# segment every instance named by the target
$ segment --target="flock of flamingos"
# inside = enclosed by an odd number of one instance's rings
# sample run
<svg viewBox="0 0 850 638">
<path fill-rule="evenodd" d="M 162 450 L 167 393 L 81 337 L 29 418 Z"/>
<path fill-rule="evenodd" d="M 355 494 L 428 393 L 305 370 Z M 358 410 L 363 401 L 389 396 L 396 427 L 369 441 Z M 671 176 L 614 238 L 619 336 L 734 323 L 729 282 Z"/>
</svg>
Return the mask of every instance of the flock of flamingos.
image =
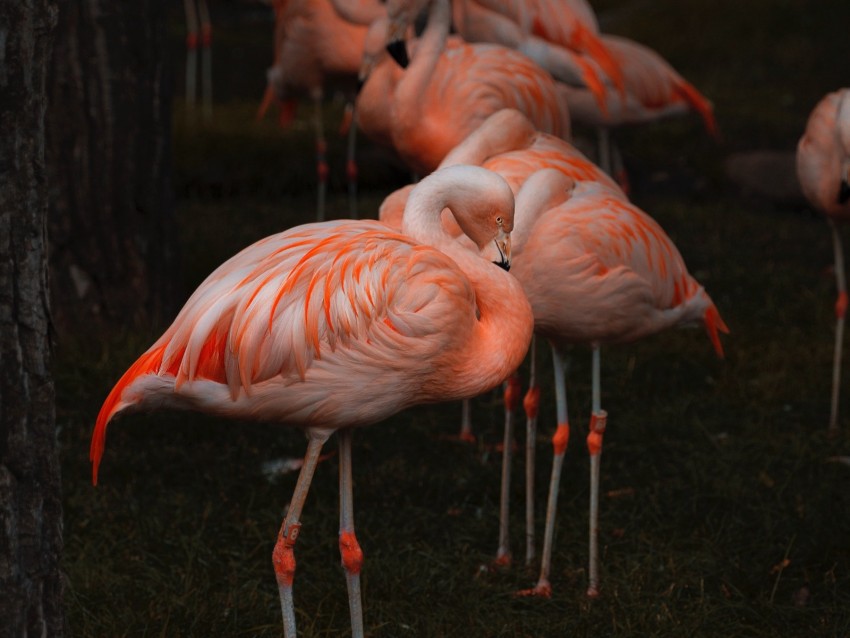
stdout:
<svg viewBox="0 0 850 638">
<path fill-rule="evenodd" d="M 533 365 L 533 336 L 549 341 L 554 358 L 557 422 L 539 582 L 524 594 L 547 596 L 560 471 L 569 436 L 563 360 L 567 345 L 586 344 L 593 352 L 592 416 L 587 442 L 591 458 L 590 562 L 588 596 L 599 594 L 596 530 L 600 457 L 607 416 L 600 404 L 599 349 L 602 344 L 628 342 L 677 325 L 702 322 L 719 357 L 723 354 L 719 333 L 728 332 L 719 311 L 659 224 L 629 201 L 608 130 L 690 111 L 700 114 L 709 133 L 717 133 L 710 103 L 650 48 L 602 33 L 587 0 L 424 0 L 275 0 L 275 53 L 263 110 L 278 101 L 282 122 L 293 118 L 294 100 L 307 94 L 316 105 L 320 221 L 324 214 L 325 161 L 321 106 L 326 86 L 349 86 L 354 108 L 348 172 L 353 200 L 356 189 L 353 130 L 393 149 L 421 180 L 388 196 L 374 220 L 335 220 L 302 225 L 258 241 L 221 265 L 193 293 L 169 329 L 123 374 L 100 410 L 90 448 L 95 483 L 108 424 L 119 412 L 139 409 L 178 408 L 302 427 L 308 439 L 307 452 L 273 554 L 286 637 L 296 636 L 293 589 L 301 511 L 324 443 L 338 432 L 340 468 L 340 551 L 347 580 L 353 637 L 364 636 L 359 574 L 364 560 L 354 530 L 351 456 L 352 432 L 416 404 L 472 398 L 505 382 L 506 422 L 498 563 L 510 563 L 507 527 L 512 414 L 521 394 L 514 374 L 530 350 L 533 376 L 523 403 L 529 420 L 528 466 L 532 466 L 539 391 Z M 850 214 L 850 89 L 829 93 L 813 112 L 798 148 L 798 173 L 804 193 L 833 226 L 838 291 L 831 427 L 836 427 L 842 332 L 847 303 L 841 246 L 833 221 Z M 571 121 L 585 122 L 599 129 L 599 167 L 570 144 Z M 533 484 L 528 480 L 527 561 L 533 559 Z M 422 15 L 425 23 L 417 38 L 413 26 Z"/>
</svg>

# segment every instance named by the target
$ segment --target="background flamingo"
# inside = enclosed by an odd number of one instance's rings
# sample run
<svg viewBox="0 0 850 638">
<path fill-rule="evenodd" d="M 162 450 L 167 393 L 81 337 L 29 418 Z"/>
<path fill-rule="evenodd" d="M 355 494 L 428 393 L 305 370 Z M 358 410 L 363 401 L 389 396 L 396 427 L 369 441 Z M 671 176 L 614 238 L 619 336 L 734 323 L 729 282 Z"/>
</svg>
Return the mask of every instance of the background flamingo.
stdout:
<svg viewBox="0 0 850 638">
<path fill-rule="evenodd" d="M 846 311 L 848 302 L 842 243 L 836 222 L 850 218 L 850 89 L 844 88 L 828 94 L 817 104 L 808 119 L 804 134 L 799 141 L 797 149 L 797 173 L 803 192 L 815 209 L 826 216 L 832 233 L 838 297 L 835 306 L 836 324 L 829 431 L 834 434 L 837 430 L 838 409 L 843 338 Z"/>
<path fill-rule="evenodd" d="M 187 54 L 186 59 L 185 84 L 186 117 L 190 122 L 194 116 L 197 91 L 198 52 L 200 49 L 201 90 L 204 120 L 210 121 L 212 116 L 212 25 L 207 0 L 188 0 L 184 0 L 184 10 L 187 28 L 186 45 Z"/>
<path fill-rule="evenodd" d="M 279 103 L 281 126 L 287 126 L 294 117 L 298 97 L 305 94 L 313 101 L 316 138 L 318 192 L 317 203 L 317 220 L 324 220 L 328 176 L 329 170 L 326 157 L 327 146 L 322 115 L 322 104 L 327 89 L 331 87 L 346 92 L 352 101 L 357 85 L 357 79 L 368 25 L 384 13 L 383 6 L 375 0 L 344 0 L 274 0 L 272 4 L 275 12 L 274 63 L 267 73 L 267 89 L 258 113 L 261 118 L 275 99 Z M 352 218 L 357 218 L 356 197 L 357 167 L 355 161 L 355 128 L 349 127 L 348 156 L 346 169 L 349 192 L 349 213 Z"/>
<path fill-rule="evenodd" d="M 353 636 L 363 638 L 359 577 L 363 556 L 354 532 L 351 475 L 351 428 L 376 422 L 414 404 L 473 396 L 499 383 L 523 360 L 531 335 L 534 319 L 519 285 L 512 276 L 480 258 L 487 255 L 507 269 L 510 261 L 510 234 L 513 224 L 513 195 L 499 176 L 478 167 L 453 167 L 425 179 L 411 195 L 406 211 L 403 236 L 374 221 L 342 221 L 299 226 L 251 245 L 215 270 L 190 298 L 170 328 L 119 380 L 100 410 L 92 439 L 91 456 L 95 484 L 109 422 L 118 412 L 165 407 L 187 408 L 234 418 L 279 422 L 304 428 L 309 444 L 291 503 L 273 552 L 286 637 L 296 634 L 292 590 L 295 567 L 293 548 L 299 534 L 301 512 L 323 444 L 336 429 L 340 431 L 340 550 L 347 577 Z M 482 256 L 460 247 L 442 229 L 438 214 L 449 206 Z"/>
<path fill-rule="evenodd" d="M 425 174 L 435 169 L 444 157 L 490 115 L 501 108 L 512 107 L 526 114 L 539 130 L 562 136 L 569 135 L 569 115 L 565 104 L 559 96 L 552 78 L 527 57 L 515 51 L 493 45 L 471 45 L 456 41 L 446 48 L 450 19 L 448 0 L 435 0 L 431 5 L 426 29 L 417 43 L 409 66 L 401 75 L 389 57 L 375 65 L 357 98 L 357 122 L 365 134 L 378 140 L 386 138 L 388 133 L 398 154 L 416 173 Z M 401 22 L 390 26 L 388 33 L 407 29 L 408 24 Z"/>
<path fill-rule="evenodd" d="M 616 173 L 620 182 L 626 184 L 626 177 L 614 160 L 616 149 L 611 140 L 611 130 L 616 127 L 649 123 L 694 112 L 700 115 L 709 134 L 716 138 L 719 134 L 711 103 L 691 84 L 657 53 L 648 47 L 626 38 L 604 34 L 600 37 L 622 74 L 622 85 L 617 85 L 609 81 L 603 84 L 605 106 L 601 106 L 597 95 L 584 88 L 569 86 L 563 88 L 573 120 L 597 128 L 598 162 L 606 172 L 612 175 Z"/>
</svg>

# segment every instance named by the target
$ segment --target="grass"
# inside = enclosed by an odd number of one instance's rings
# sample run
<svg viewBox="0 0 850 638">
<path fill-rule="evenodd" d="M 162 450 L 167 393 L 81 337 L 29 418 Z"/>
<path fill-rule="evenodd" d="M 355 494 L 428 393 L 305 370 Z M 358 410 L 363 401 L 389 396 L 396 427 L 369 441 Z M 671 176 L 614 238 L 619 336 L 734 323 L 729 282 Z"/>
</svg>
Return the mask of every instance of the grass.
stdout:
<svg viewBox="0 0 850 638">
<path fill-rule="evenodd" d="M 586 600 L 588 462 L 583 440 L 589 412 L 589 355 L 575 349 L 568 374 L 572 432 L 562 485 L 550 600 L 516 598 L 512 593 L 534 583 L 537 571 L 522 566 L 522 462 L 515 464 L 512 539 L 517 565 L 499 574 L 481 570 L 496 548 L 500 457 L 491 447 L 499 440 L 502 406 L 496 394 L 474 402 L 477 445 L 463 445 L 447 439 L 459 426 L 459 405 L 440 405 L 413 409 L 355 435 L 354 464 L 358 535 L 367 557 L 363 575 L 366 630 L 371 638 L 415 636 L 477 637 L 620 636 L 847 636 L 850 632 L 850 467 L 829 459 L 850 454 L 847 418 L 837 439 L 826 438 L 833 333 L 831 247 L 826 224 L 803 206 L 743 197 L 725 174 L 722 161 L 732 152 L 761 149 L 793 151 L 809 110 L 822 95 L 842 84 L 849 5 L 834 0 L 813 12 L 801 0 L 594 2 L 606 30 L 633 37 L 656 48 L 714 101 L 724 140 L 715 145 L 691 118 L 618 134 L 632 176 L 635 201 L 660 221 L 713 297 L 731 328 L 725 360 L 716 360 L 702 331 L 679 330 L 603 351 L 603 405 L 610 414 L 602 465 L 602 597 Z M 280 613 L 270 556 L 295 475 L 269 484 L 259 467 L 270 458 L 302 456 L 306 442 L 295 430 L 180 413 L 128 416 L 113 424 L 97 490 L 90 487 L 87 451 L 93 418 L 111 385 L 163 327 L 142 334 L 117 327 L 95 351 L 65 341 L 56 354 L 57 414 L 64 477 L 66 604 L 76 636 L 280 636 Z M 271 25 L 234 20 L 217 28 L 231 55 L 218 54 L 221 94 L 211 126 L 187 126 L 179 106 L 175 116 L 175 179 L 184 268 L 178 275 L 189 292 L 214 266 L 258 237 L 313 218 L 312 135 L 306 110 L 289 132 L 254 120 Z M 304 511 L 295 590 L 299 635 L 312 638 L 348 635 L 348 609 L 337 549 L 337 468 L 332 458 L 320 465 Z M 390 157 L 363 144 L 363 210 L 372 211 L 406 177 Z M 547 485 L 554 402 L 548 353 L 543 353 L 538 485 Z M 332 135 L 329 151 L 333 176 L 329 210 L 344 211 L 343 140 Z M 234 2 L 212 6 L 232 17 L 240 11 Z M 339 105 L 326 116 L 329 132 L 338 123 Z M 260 61 L 257 68 L 233 70 L 240 60 Z M 537 508 L 540 529 L 544 508 L 542 488 Z"/>
</svg>

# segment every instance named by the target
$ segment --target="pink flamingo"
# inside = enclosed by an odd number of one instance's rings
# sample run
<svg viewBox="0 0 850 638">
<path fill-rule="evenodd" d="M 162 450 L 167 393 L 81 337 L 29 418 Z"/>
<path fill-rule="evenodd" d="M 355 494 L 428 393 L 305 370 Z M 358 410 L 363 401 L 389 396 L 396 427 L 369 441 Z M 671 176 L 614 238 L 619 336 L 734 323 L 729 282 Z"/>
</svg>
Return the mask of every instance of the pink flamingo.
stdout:
<svg viewBox="0 0 850 638">
<path fill-rule="evenodd" d="M 607 99 L 604 84 L 606 77 L 618 87 L 623 87 L 623 73 L 618 62 L 612 56 L 600 35 L 596 17 L 590 5 L 584 0 L 456 0 L 453 12 L 454 24 L 462 38 L 470 42 L 493 42 L 523 52 L 552 74 L 555 79 L 570 86 L 583 86 L 594 95 L 600 108 L 604 109 Z"/>
<path fill-rule="evenodd" d="M 327 86 L 339 88 L 349 94 L 352 100 L 357 86 L 357 78 L 368 26 L 373 21 L 386 13 L 383 7 L 377 0 L 272 0 L 275 12 L 274 63 L 267 72 L 267 89 L 257 115 L 261 118 L 275 99 L 280 104 L 280 124 L 287 127 L 294 117 L 298 96 L 307 94 L 314 104 L 314 125 L 316 133 L 317 175 L 318 183 L 317 220 L 324 220 L 328 176 L 327 147 L 322 116 L 322 104 Z M 349 127 L 346 172 L 348 181 L 350 217 L 357 218 L 356 194 L 357 168 L 355 160 L 355 127 Z"/>
<path fill-rule="evenodd" d="M 554 359 L 558 427 L 553 438 L 554 453 L 539 581 L 530 593 L 549 596 L 551 589 L 549 579 L 559 481 L 569 435 L 562 352 L 567 344 L 590 344 L 593 351 L 593 416 L 587 445 L 591 454 L 590 575 L 589 594 L 595 595 L 599 588 L 597 537 L 599 462 L 606 416 L 600 405 L 600 345 L 632 341 L 676 325 L 703 321 L 718 354 L 723 354 L 717 331 L 728 331 L 710 297 L 688 273 L 681 255 L 659 225 L 629 201 L 609 177 L 566 143 L 535 132 L 526 119 L 514 111 L 506 110 L 494 115 L 472 135 L 444 159 L 441 168 L 460 163 L 479 164 L 504 176 L 517 196 L 514 238 L 515 272 L 531 302 L 535 318 L 535 333 L 550 341 Z M 536 433 L 536 387 L 533 380 L 525 403 L 529 418 L 527 454 L 527 561 L 533 554 L 533 444 Z M 510 562 L 507 528 L 508 504 L 506 496 L 510 462 L 503 459 L 502 496 L 497 564 Z M 381 212 L 383 218 L 399 208 L 398 195 Z M 509 454 L 512 433 L 506 420 L 505 455 Z"/>
<path fill-rule="evenodd" d="M 573 180 L 597 182 L 606 185 L 612 193 L 625 199 L 617 184 L 605 173 L 568 142 L 556 137 L 536 130 L 529 119 L 514 109 L 504 109 L 492 115 L 444 158 L 440 168 L 461 164 L 482 165 L 502 175 L 516 194 L 530 174 L 544 167 L 555 169 Z M 518 382 L 513 377 L 505 389 L 505 423 L 503 447 L 503 466 L 500 503 L 500 517 L 499 540 L 495 564 L 503 567 L 511 562 L 508 531 L 514 420 L 514 410 L 519 401 Z M 527 416 L 526 435 L 526 563 L 530 565 L 535 556 L 534 511 L 534 459 L 539 391 L 532 366 L 532 376 L 523 403 Z M 405 202 L 412 186 L 407 186 L 389 195 L 379 209 L 379 219 L 391 226 L 400 228 Z M 464 401 L 459 439 L 473 442 L 469 401 Z M 443 223 L 449 233 L 463 241 L 463 233 L 448 213 L 443 214 Z"/>
<path fill-rule="evenodd" d="M 850 218 L 850 89 L 842 88 L 825 96 L 816 106 L 809 117 L 805 131 L 798 144 L 796 157 L 798 178 L 804 194 L 815 208 L 826 216 L 832 233 L 838 297 L 835 306 L 836 324 L 829 431 L 834 435 L 837 431 L 837 426 L 843 335 L 848 298 L 846 287 L 842 241 L 835 222 Z"/>
<path fill-rule="evenodd" d="M 427 25 L 417 44 L 409 66 L 402 74 L 387 57 L 374 66 L 357 99 L 357 120 L 362 132 L 378 140 L 390 138 L 395 149 L 404 161 L 417 173 L 426 174 L 435 169 L 444 157 L 491 114 L 502 108 L 513 107 L 526 114 L 539 130 L 566 137 L 569 133 L 569 113 L 550 75 L 521 53 L 494 45 L 471 45 L 455 39 L 446 47 L 451 11 L 447 0 L 434 0 L 430 7 Z M 406 30 L 407 24 L 391 22 L 387 37 L 398 29 Z"/>
<path fill-rule="evenodd" d="M 206 0 L 195 0 L 184 0 L 184 9 L 187 26 L 186 48 L 187 52 L 185 77 L 186 81 L 185 95 L 187 120 L 191 120 L 194 112 L 197 88 L 198 49 L 200 49 L 200 58 L 203 110 L 204 120 L 210 120 L 212 116 L 212 27 L 209 9 Z"/>
<path fill-rule="evenodd" d="M 364 637 L 359 575 L 364 557 L 354 533 L 351 475 L 351 437 L 353 428 L 374 423 L 413 405 L 473 396 L 501 382 L 523 359 L 533 331 L 532 312 L 515 278 L 481 258 L 509 267 L 510 235 L 513 225 L 513 194 L 502 178 L 482 168 L 466 166 L 442 170 L 424 179 L 409 197 L 401 235 L 377 221 L 338 221 L 303 225 L 256 242 L 220 266 L 197 288 L 166 333 L 126 371 L 108 396 L 98 416 L 91 443 L 94 484 L 104 449 L 107 424 L 120 411 L 180 407 L 235 418 L 279 422 L 303 428 L 308 439 L 307 453 L 273 553 L 286 638 L 296 637 L 292 588 L 295 570 L 294 545 L 301 529 L 300 514 L 323 445 L 334 431 L 340 430 L 340 549 L 347 579 L 353 636 Z M 443 231 L 438 215 L 447 206 L 476 246 L 475 253 L 458 245 Z"/>
<path fill-rule="evenodd" d="M 597 96 L 589 90 L 572 86 L 565 86 L 563 90 L 569 105 L 573 120 L 597 127 L 599 163 L 608 174 L 614 174 L 610 129 L 626 125 L 644 124 L 693 112 L 700 115 L 709 134 L 716 139 L 719 135 L 711 103 L 691 84 L 680 75 L 671 65 L 652 49 L 629 39 L 610 35 L 602 35 L 601 39 L 622 73 L 623 81 L 621 85 L 605 84 L 604 107 L 601 107 Z"/>
<path fill-rule="evenodd" d="M 680 253 L 659 225 L 649 216 L 600 182 L 575 182 L 561 172 L 548 169 L 529 176 L 517 196 L 517 219 L 514 236 L 516 274 L 531 302 L 535 320 L 535 332 L 551 343 L 555 366 L 558 427 L 553 438 L 554 454 L 540 576 L 536 587 L 528 593 L 548 596 L 551 591 L 549 577 L 560 474 L 569 433 L 561 351 L 569 344 L 589 344 L 593 350 L 592 416 L 587 442 L 591 460 L 589 538 L 589 597 L 599 594 L 598 554 L 598 504 L 600 459 L 607 415 L 601 408 L 600 349 L 602 344 L 630 342 L 672 327 L 703 322 L 718 356 L 724 356 L 718 332 L 729 332 L 716 307 L 701 285 L 689 274 Z"/>
</svg>

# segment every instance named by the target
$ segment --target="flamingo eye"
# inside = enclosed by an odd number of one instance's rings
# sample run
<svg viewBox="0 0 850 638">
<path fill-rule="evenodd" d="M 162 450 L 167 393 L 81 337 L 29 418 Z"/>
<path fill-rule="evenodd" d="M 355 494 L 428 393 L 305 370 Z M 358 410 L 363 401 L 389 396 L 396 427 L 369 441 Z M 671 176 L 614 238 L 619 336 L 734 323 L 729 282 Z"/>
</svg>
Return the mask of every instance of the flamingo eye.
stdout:
<svg viewBox="0 0 850 638">
<path fill-rule="evenodd" d="M 495 222 L 496 220 L 497 225 L 501 226 L 503 224 L 503 220 L 502 216 L 497 216 Z"/>
</svg>

